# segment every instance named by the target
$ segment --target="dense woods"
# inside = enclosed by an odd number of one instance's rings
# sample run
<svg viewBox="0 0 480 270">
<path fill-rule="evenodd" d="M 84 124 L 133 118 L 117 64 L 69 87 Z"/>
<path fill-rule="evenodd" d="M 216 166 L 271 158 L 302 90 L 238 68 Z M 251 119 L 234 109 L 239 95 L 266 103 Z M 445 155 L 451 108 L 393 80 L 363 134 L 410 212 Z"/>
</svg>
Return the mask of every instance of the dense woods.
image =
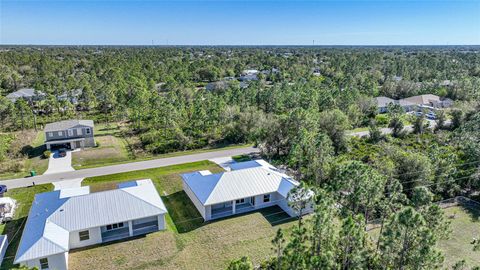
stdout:
<svg viewBox="0 0 480 270">
<path fill-rule="evenodd" d="M 370 47 L 366 48 L 276 47 L 194 47 L 190 48 L 122 47 L 57 47 L 11 48 L 3 47 L 0 53 L 0 101 L 1 129 L 5 132 L 39 127 L 54 120 L 74 118 L 89 118 L 102 122 L 124 122 L 140 139 L 143 148 L 154 154 L 226 144 L 255 143 L 262 151 L 262 155 L 274 163 L 285 165 L 292 173 L 315 191 L 316 209 L 311 217 L 302 221 L 288 234 L 280 231 L 272 242 L 275 256 L 260 266 L 265 269 L 436 269 L 442 267 L 442 254 L 436 248 L 437 240 L 448 237 L 448 223 L 435 201 L 461 195 L 478 199 L 480 188 L 480 55 L 477 47 Z M 403 132 L 402 112 L 393 111 L 379 116 L 374 97 L 383 96 L 397 99 L 419 94 L 434 94 L 455 100 L 454 108 L 441 113 L 435 130 L 425 128 L 422 118 L 413 118 L 414 133 Z M 32 103 L 20 99 L 13 103 L 4 96 L 23 87 L 33 88 L 45 94 L 44 99 Z M 258 80 L 249 80 L 244 85 L 236 79 L 247 69 L 259 69 Z M 364 230 L 371 221 L 379 222 L 382 230 L 376 239 L 372 239 Z M 348 137 L 346 131 L 361 127 L 370 129 L 370 138 Z M 230 269 L 249 269 L 253 267 L 246 257 L 232 262 Z M 0 161 L 5 154 L 9 137 L 0 136 Z M 382 135 L 378 127 L 389 125 L 393 130 L 393 135 Z M 220 81 L 225 82 L 211 90 L 206 89 L 206 84 Z M 77 100 L 58 98 L 64 94 Z M 447 118 L 452 121 L 450 125 L 443 124 Z"/>
</svg>

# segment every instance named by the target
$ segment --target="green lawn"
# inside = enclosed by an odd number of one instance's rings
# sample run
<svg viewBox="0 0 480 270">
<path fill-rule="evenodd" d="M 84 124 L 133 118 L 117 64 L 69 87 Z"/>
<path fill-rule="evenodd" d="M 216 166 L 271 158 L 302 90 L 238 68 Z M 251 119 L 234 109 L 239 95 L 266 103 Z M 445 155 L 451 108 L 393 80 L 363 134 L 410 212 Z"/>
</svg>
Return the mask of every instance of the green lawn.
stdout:
<svg viewBox="0 0 480 270">
<path fill-rule="evenodd" d="M 14 189 L 9 190 L 6 194 L 7 196 L 11 197 L 17 201 L 17 207 L 14 220 L 0 225 L 1 234 L 7 234 L 8 236 L 9 245 L 4 259 L 0 269 L 8 269 L 12 268 L 13 260 L 16 253 L 26 219 L 28 215 L 35 194 L 49 191 L 53 190 L 53 185 L 49 184 L 43 185 L 37 185 L 33 187 L 22 188 Z"/>
<path fill-rule="evenodd" d="M 224 269 L 230 260 L 246 254 L 257 264 L 272 255 L 270 242 L 278 228 L 289 228 L 294 221 L 278 207 L 273 207 L 242 215 L 205 223 L 198 212 L 182 189 L 180 173 L 207 169 L 213 172 L 219 172 L 223 170 L 215 164 L 208 161 L 197 162 L 148 170 L 89 178 L 84 181 L 83 185 L 90 185 L 93 192 L 113 188 L 119 182 L 147 178 L 151 178 L 169 211 L 167 219 L 168 226 L 167 230 L 131 240 L 70 252 L 69 265 L 71 270 L 91 269 Z"/>
</svg>

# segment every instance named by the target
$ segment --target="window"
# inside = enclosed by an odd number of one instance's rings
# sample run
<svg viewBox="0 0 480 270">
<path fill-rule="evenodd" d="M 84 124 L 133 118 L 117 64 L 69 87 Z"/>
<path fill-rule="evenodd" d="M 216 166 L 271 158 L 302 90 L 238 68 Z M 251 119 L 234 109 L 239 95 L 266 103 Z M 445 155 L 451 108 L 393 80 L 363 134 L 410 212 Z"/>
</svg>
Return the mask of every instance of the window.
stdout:
<svg viewBox="0 0 480 270">
<path fill-rule="evenodd" d="M 62 131 L 58 131 L 58 136 L 63 136 L 63 132 Z"/>
<path fill-rule="evenodd" d="M 236 204 L 241 204 L 245 203 L 245 199 L 243 197 L 242 199 L 236 200 Z"/>
<path fill-rule="evenodd" d="M 73 136 L 73 131 L 74 130 L 70 129 L 68 131 L 68 136 Z"/>
<path fill-rule="evenodd" d="M 79 234 L 80 241 L 90 240 L 89 239 L 89 230 L 85 230 L 87 231 L 80 231 Z"/>
<path fill-rule="evenodd" d="M 106 226 L 106 230 L 109 231 L 107 230 L 112 230 L 124 227 L 124 223 L 114 223 L 116 224 L 111 224 Z"/>
<path fill-rule="evenodd" d="M 270 202 L 271 196 L 271 194 L 268 194 L 263 196 L 263 201 L 264 203 L 269 202 Z"/>
<path fill-rule="evenodd" d="M 86 128 L 86 134 L 90 134 L 90 128 Z"/>
<path fill-rule="evenodd" d="M 53 137 L 53 132 L 48 132 L 48 137 Z"/>
<path fill-rule="evenodd" d="M 40 259 L 40 269 L 48 269 L 49 267 L 48 263 L 48 259 L 47 258 L 44 258 Z"/>
</svg>

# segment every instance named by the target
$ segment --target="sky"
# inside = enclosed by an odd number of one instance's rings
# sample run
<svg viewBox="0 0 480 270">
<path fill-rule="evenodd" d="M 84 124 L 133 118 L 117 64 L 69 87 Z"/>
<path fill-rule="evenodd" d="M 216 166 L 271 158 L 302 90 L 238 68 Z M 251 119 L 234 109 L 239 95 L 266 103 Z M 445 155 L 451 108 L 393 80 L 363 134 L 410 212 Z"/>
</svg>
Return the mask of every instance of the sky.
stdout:
<svg viewBox="0 0 480 270">
<path fill-rule="evenodd" d="M 53 45 L 314 45 L 480 45 L 480 0 L 369 0 L 344 1 L 340 0 L 290 0 L 267 1 L 257 0 L 238 1 L 230 0 L 189 1 L 121 0 L 98 1 L 86 0 L 58 0 L 52 1 L 30 0 L 0 0 L 0 44 Z"/>
</svg>

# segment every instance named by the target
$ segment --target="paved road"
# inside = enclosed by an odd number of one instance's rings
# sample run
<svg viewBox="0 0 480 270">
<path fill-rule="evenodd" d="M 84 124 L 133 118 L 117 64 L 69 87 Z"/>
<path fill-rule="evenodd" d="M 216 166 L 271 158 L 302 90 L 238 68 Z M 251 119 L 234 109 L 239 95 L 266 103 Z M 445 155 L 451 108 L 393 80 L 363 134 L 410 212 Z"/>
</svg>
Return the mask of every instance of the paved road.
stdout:
<svg viewBox="0 0 480 270">
<path fill-rule="evenodd" d="M 0 184 L 7 185 L 8 188 L 26 187 L 32 185 L 32 181 L 38 184 L 50 183 L 67 180 L 81 178 L 105 175 L 132 171 L 148 169 L 186 163 L 199 161 L 228 156 L 231 156 L 259 152 L 258 148 L 248 147 L 239 148 L 215 151 L 196 154 L 173 157 L 150 160 L 116 165 L 94 168 L 51 174 L 25 178 L 20 178 L 8 180 L 0 181 Z"/>
</svg>

